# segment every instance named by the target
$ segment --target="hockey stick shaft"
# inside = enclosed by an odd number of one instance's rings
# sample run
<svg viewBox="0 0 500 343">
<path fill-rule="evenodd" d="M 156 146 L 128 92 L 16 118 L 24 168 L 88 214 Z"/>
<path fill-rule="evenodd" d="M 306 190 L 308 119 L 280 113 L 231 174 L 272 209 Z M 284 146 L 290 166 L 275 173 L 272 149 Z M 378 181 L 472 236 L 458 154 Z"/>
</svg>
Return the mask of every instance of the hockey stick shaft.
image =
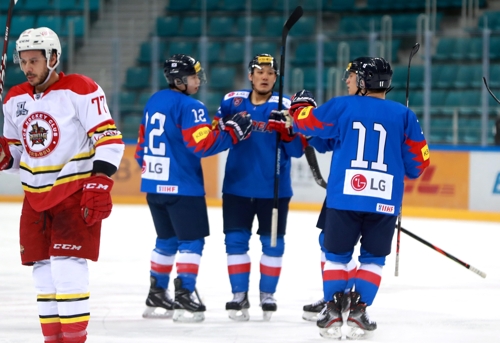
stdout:
<svg viewBox="0 0 500 343">
<path fill-rule="evenodd" d="M 495 101 L 500 104 L 500 101 L 494 94 L 491 90 L 487 82 L 485 77 L 483 77 L 483 81 L 485 85 L 486 88 Z"/>
<path fill-rule="evenodd" d="M 481 271 L 478 269 L 462 261 L 454 256 L 443 250 L 439 248 L 425 240 L 411 232 L 401 227 L 401 231 L 409 236 L 422 243 L 426 245 L 432 249 L 445 256 L 456 262 L 466 268 L 470 270 L 483 278 L 487 277 L 486 276 L 486 273 Z"/>
<path fill-rule="evenodd" d="M 278 110 L 283 110 L 282 100 L 283 102 L 283 82 L 285 69 L 286 43 L 287 37 L 290 30 L 303 14 L 303 10 L 301 6 L 297 6 L 285 23 L 282 30 L 281 49 L 279 84 L 279 93 Z M 280 166 L 280 150 L 281 136 L 277 132 L 276 137 L 275 166 L 274 191 L 271 230 L 271 247 L 276 247 L 277 243 L 278 220 L 279 188 Z"/>
<path fill-rule="evenodd" d="M 484 278 L 485 278 L 487 274 L 474 267 L 462 261 L 450 254 L 432 244 L 411 232 L 400 226 L 399 230 L 418 241 L 426 245 L 432 249 L 440 253 L 456 262 L 475 273 Z M 317 184 L 326 189 L 327 184 L 322 177 L 316 157 L 314 149 L 312 147 L 308 146 L 308 147 L 312 148 L 306 151 L 306 157 L 314 178 Z M 314 155 L 314 157 L 308 156 L 307 154 Z"/>
<path fill-rule="evenodd" d="M 203 305 L 203 303 L 196 287 L 195 287 L 194 291 L 197 298 L 200 304 Z"/>
<path fill-rule="evenodd" d="M 11 21 L 13 14 L 14 7 L 18 0 L 10 0 L 10 1 L 6 23 L 6 27 L 5 32 L 1 64 L 0 69 L 0 103 L 3 99 L 3 94 L 5 74 L 6 69 L 7 53 L 8 43 L 10 31 Z"/>
<path fill-rule="evenodd" d="M 402 205 L 398 214 L 397 221 L 397 234 L 396 253 L 395 272 L 395 276 L 399 276 L 399 266 L 400 244 L 401 231 L 402 209 Z M 418 52 L 420 45 L 421 44 L 417 43 L 412 47 L 409 58 L 407 75 L 406 92 L 406 107 L 409 107 L 409 96 L 410 76 L 410 72 L 411 62 L 414 55 Z"/>
</svg>

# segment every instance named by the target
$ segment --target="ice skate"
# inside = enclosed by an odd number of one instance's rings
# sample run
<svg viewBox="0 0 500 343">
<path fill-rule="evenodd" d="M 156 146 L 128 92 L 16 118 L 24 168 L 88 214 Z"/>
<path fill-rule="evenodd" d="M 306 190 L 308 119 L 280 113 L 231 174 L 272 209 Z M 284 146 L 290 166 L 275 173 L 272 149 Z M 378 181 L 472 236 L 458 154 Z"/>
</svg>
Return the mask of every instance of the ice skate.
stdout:
<svg viewBox="0 0 500 343">
<path fill-rule="evenodd" d="M 369 338 L 377 327 L 376 322 L 370 320 L 368 314 L 366 311 L 367 304 L 360 302 L 360 295 L 356 292 L 351 292 L 351 302 L 349 315 L 347 319 L 347 324 L 350 328 L 350 330 L 347 334 L 347 339 L 362 339 Z"/>
<path fill-rule="evenodd" d="M 260 292 L 260 306 L 262 307 L 263 313 L 263 317 L 264 321 L 268 321 L 270 320 L 272 315 L 277 309 L 277 305 L 272 293 L 270 293 Z"/>
<path fill-rule="evenodd" d="M 226 303 L 226 309 L 229 313 L 229 318 L 236 321 L 248 321 L 250 317 L 248 311 L 250 304 L 248 300 L 248 296 L 247 292 L 239 292 L 235 293 L 232 301 Z"/>
<path fill-rule="evenodd" d="M 317 321 L 317 320 L 318 315 L 326 304 L 325 300 L 323 298 L 311 304 L 305 305 L 303 307 L 303 312 L 304 310 L 302 317 L 304 320 L 311 321 Z"/>
<path fill-rule="evenodd" d="M 143 313 L 143 318 L 150 318 L 167 319 L 172 317 L 174 308 L 174 301 L 170 297 L 167 289 L 159 288 L 155 286 L 157 281 L 155 277 L 151 276 L 150 279 L 151 284 L 148 296 L 146 302 L 145 301 L 147 307 Z"/>
<path fill-rule="evenodd" d="M 317 325 L 320 329 L 320 335 L 325 338 L 334 339 L 340 340 L 342 336 L 341 328 L 343 324 L 342 311 L 342 304 L 344 293 L 342 292 L 338 292 L 333 295 L 333 300 L 326 303 L 326 304 L 318 315 Z"/>
<path fill-rule="evenodd" d="M 205 319 L 204 314 L 206 307 L 201 302 L 197 302 L 197 300 L 193 293 L 182 287 L 182 280 L 179 278 L 174 279 L 175 293 L 175 297 L 173 319 L 174 322 L 200 322 Z"/>
</svg>

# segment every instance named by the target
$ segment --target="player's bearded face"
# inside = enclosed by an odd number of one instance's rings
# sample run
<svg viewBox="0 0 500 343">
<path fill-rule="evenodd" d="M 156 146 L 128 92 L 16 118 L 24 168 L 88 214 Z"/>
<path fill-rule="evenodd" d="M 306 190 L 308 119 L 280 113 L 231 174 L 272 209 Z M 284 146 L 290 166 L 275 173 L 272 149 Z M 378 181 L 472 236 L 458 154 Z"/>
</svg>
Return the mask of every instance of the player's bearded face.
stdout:
<svg viewBox="0 0 500 343">
<path fill-rule="evenodd" d="M 27 73 L 26 75 L 27 77 L 32 76 L 34 76 L 32 80 L 30 80 L 30 77 L 28 80 L 31 86 L 35 87 L 41 85 L 47 78 L 49 73 L 49 69 L 47 68 L 46 68 L 40 72 L 41 73 L 35 74 Z"/>
<path fill-rule="evenodd" d="M 272 67 L 268 65 L 261 65 L 262 69 L 254 68 L 254 72 L 249 77 L 253 87 L 253 91 L 261 95 L 265 95 L 272 92 L 274 85 L 276 81 L 277 77 L 276 73 Z"/>
<path fill-rule="evenodd" d="M 49 74 L 49 70 L 47 66 L 47 61 L 42 52 L 38 50 L 33 50 L 29 51 L 25 51 L 21 52 L 20 60 L 20 64 L 23 71 L 30 85 L 35 87 L 41 85 L 47 78 Z"/>
</svg>

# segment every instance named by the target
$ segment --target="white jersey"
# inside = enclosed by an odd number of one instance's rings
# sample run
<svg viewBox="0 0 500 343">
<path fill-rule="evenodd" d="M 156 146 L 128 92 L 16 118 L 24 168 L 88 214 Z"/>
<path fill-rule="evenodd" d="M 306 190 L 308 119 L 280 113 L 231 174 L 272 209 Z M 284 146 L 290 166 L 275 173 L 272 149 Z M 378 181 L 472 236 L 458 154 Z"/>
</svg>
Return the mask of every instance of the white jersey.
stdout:
<svg viewBox="0 0 500 343">
<path fill-rule="evenodd" d="M 35 210 L 43 211 L 52 207 L 82 188 L 84 179 L 91 176 L 94 160 L 104 161 L 118 167 L 124 152 L 124 146 L 121 133 L 117 129 L 108 109 L 104 92 L 99 85 L 89 78 L 78 74 L 67 75 L 59 72 L 59 80 L 49 87 L 44 93 L 34 94 L 34 88 L 27 82 L 11 88 L 4 100 L 3 111 L 5 118 L 3 133 L 8 142 L 13 159 L 13 166 L 8 171 L 19 171 L 22 185 L 27 199 Z"/>
</svg>

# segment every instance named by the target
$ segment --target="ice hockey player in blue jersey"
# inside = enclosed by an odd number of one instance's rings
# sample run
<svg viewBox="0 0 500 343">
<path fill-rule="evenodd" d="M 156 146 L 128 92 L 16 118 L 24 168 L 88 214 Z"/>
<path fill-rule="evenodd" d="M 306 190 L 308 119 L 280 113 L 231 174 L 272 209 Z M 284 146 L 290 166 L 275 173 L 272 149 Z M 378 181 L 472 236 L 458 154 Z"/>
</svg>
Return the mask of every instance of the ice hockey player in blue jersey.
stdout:
<svg viewBox="0 0 500 343">
<path fill-rule="evenodd" d="M 335 141 L 327 189 L 324 238 L 326 260 L 324 274 L 324 296 L 329 301 L 318 316 L 317 325 L 323 338 L 341 338 L 343 321 L 341 309 L 347 278 L 347 263 L 351 260 L 354 248 L 361 234 L 361 241 L 359 261 L 360 265 L 355 275 L 354 291 L 350 293 L 350 308 L 346 323 L 349 327 L 348 338 L 357 338 L 367 335 L 378 327 L 369 317 L 365 309 L 373 303 L 379 287 L 386 256 L 390 254 L 392 240 L 397 216 L 401 208 L 404 188 L 404 177 L 418 178 L 430 162 L 429 148 L 415 114 L 408 108 L 399 103 L 384 98 L 391 83 L 392 71 L 388 62 L 381 58 L 361 57 L 351 62 L 346 69 L 347 87 L 362 96 L 344 96 L 333 98 L 317 108 L 311 91 L 303 90 L 293 95 L 289 111 L 274 111 L 270 118 L 287 129 L 294 127 L 292 131 Z"/>
<path fill-rule="evenodd" d="M 219 121 L 213 130 L 205 104 L 189 96 L 197 92 L 201 84 L 206 82 L 204 71 L 198 61 L 187 55 L 177 54 L 165 61 L 164 72 L 170 88 L 161 90 L 151 96 L 144 109 L 135 157 L 142 169 L 141 191 L 147 193 L 146 199 L 151 212 L 157 235 L 155 247 L 151 254 L 150 289 L 146 302 L 147 308 L 142 317 L 173 317 L 174 321 L 203 321 L 205 306 L 193 296 L 204 243 L 204 238 L 210 234 L 201 163 L 200 158 L 216 154 L 231 147 L 250 136 L 252 125 L 251 117 L 244 113 L 235 112 Z M 176 254 L 177 258 L 176 265 L 177 277 L 174 281 L 175 291 L 175 302 L 168 295 L 168 285 Z"/>
<path fill-rule="evenodd" d="M 275 161 L 277 133 L 267 128 L 270 112 L 278 108 L 279 94 L 273 90 L 279 71 L 275 58 L 268 54 L 258 54 L 248 64 L 248 77 L 253 89 L 235 91 L 226 94 L 221 103 L 217 116 L 221 118 L 231 117 L 243 111 L 251 114 L 253 127 L 251 137 L 239 143 L 230 150 L 226 162 L 223 186 L 223 221 L 229 278 L 234 299 L 225 304 L 230 318 L 239 321 L 249 320 L 248 309 L 250 305 L 248 298 L 251 260 L 248 253 L 253 221 L 256 215 L 259 223 L 257 233 L 262 244 L 262 256 L 260 260 L 260 305 L 263 311 L 265 320 L 269 320 L 273 312 L 278 308 L 274 297 L 281 270 L 288 208 L 292 193 L 290 172 L 291 168 L 291 157 L 301 157 L 306 143 L 304 137 L 298 134 L 290 134 L 287 129 L 282 132 L 279 145 L 280 159 L 278 221 L 278 234 L 276 247 L 271 247 L 271 222 L 274 194 Z M 289 98 L 283 97 L 283 108 L 288 108 L 290 104 Z"/>
</svg>

